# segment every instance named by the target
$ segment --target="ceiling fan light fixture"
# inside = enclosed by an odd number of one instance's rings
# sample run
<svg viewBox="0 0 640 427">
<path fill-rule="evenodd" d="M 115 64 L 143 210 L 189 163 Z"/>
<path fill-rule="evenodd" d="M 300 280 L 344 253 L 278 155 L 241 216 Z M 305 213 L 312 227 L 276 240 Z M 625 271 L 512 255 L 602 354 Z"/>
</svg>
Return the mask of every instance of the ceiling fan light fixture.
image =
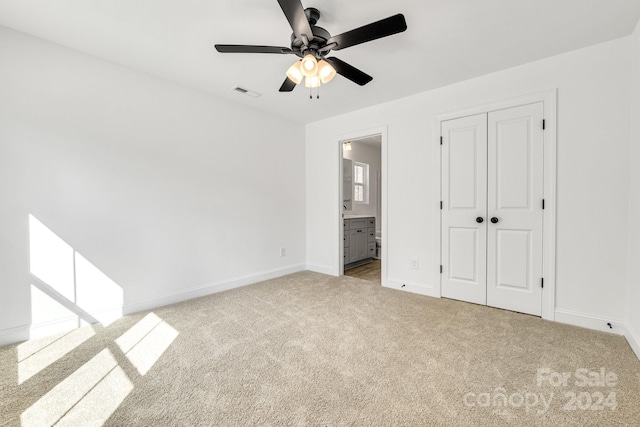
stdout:
<svg viewBox="0 0 640 427">
<path fill-rule="evenodd" d="M 337 35 L 332 35 L 326 30 L 316 25 L 321 13 L 315 8 L 304 8 L 300 0 L 278 0 L 279 5 L 283 12 L 293 31 L 290 38 L 291 42 L 290 47 L 257 45 L 219 44 L 214 45 L 215 49 L 221 53 L 295 54 L 299 59 L 286 72 L 287 76 L 280 87 L 279 92 L 291 92 L 304 78 L 306 87 L 315 88 L 332 80 L 338 74 L 363 87 L 374 78 L 336 57 L 330 57 L 328 61 L 323 59 L 330 51 L 344 49 L 403 32 L 407 30 L 406 18 L 400 13 L 362 26 Z M 318 93 L 315 98 L 320 98 Z"/>
<path fill-rule="evenodd" d="M 315 57 L 311 54 L 307 54 L 302 60 L 300 69 L 303 75 L 308 78 L 316 75 L 318 70 L 318 63 Z"/>
<path fill-rule="evenodd" d="M 336 75 L 336 71 L 328 62 L 324 60 L 320 60 L 318 63 L 318 75 L 322 83 L 325 84 L 332 80 Z"/>
<path fill-rule="evenodd" d="M 305 79 L 305 87 L 311 88 L 315 88 L 320 87 L 321 83 L 321 82 L 318 76 L 314 76 L 307 76 Z"/>
<path fill-rule="evenodd" d="M 304 76 L 301 70 L 301 61 L 297 61 L 287 70 L 286 74 L 288 78 L 296 84 L 296 85 L 300 83 L 304 77 Z"/>
</svg>

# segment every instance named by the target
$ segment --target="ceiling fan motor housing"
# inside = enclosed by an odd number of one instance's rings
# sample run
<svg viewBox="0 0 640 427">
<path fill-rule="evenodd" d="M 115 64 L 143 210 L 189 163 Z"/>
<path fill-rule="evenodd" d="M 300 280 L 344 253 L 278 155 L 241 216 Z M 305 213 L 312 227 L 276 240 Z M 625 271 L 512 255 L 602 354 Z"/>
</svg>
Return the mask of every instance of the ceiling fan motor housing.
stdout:
<svg viewBox="0 0 640 427">
<path fill-rule="evenodd" d="M 331 38 L 331 34 L 325 29 L 315 25 L 320 18 L 320 13 L 318 9 L 314 8 L 305 8 L 305 14 L 310 25 L 314 37 L 309 38 L 309 45 L 306 47 L 303 40 L 296 37 L 295 33 L 292 33 L 291 38 L 291 48 L 298 57 L 303 57 L 308 53 L 312 53 L 318 58 L 322 57 L 318 51 L 321 47 L 325 46 L 328 39 Z"/>
<path fill-rule="evenodd" d="M 323 28 L 316 26 L 321 15 L 317 8 L 304 8 L 300 0 L 276 0 L 293 30 L 290 48 L 278 46 L 223 44 L 215 44 L 216 50 L 221 53 L 247 53 L 295 55 L 303 59 L 307 54 L 316 58 L 315 64 L 310 60 L 312 67 L 304 66 L 309 72 L 323 60 L 321 65 L 325 71 L 332 67 L 333 74 L 339 74 L 351 81 L 361 86 L 370 82 L 373 77 L 334 56 L 327 56 L 330 51 L 336 51 L 399 33 L 407 29 L 406 21 L 403 15 L 399 13 L 334 36 Z M 287 77 L 278 91 L 283 92 L 291 92 L 302 79 L 297 74 L 303 74 L 300 69 L 302 62 L 296 61 L 287 72 Z M 331 66 L 327 68 L 325 62 Z"/>
</svg>

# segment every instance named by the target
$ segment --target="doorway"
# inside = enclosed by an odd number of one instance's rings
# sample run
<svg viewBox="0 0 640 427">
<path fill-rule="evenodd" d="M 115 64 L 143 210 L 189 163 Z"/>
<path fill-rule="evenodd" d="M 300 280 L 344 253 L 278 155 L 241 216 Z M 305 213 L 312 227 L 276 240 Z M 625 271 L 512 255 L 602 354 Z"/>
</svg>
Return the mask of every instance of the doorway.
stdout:
<svg viewBox="0 0 640 427">
<path fill-rule="evenodd" d="M 382 230 L 382 203 L 383 195 L 382 154 L 382 135 L 378 133 L 368 136 L 352 138 L 340 141 L 341 165 L 341 228 L 342 254 L 341 273 L 345 275 L 372 281 L 382 282 L 382 263 L 384 242 Z"/>
<path fill-rule="evenodd" d="M 545 157 L 545 133 L 544 102 L 522 105 L 441 121 L 441 295 L 445 297 L 540 316 L 543 308 L 544 260 Z"/>
</svg>

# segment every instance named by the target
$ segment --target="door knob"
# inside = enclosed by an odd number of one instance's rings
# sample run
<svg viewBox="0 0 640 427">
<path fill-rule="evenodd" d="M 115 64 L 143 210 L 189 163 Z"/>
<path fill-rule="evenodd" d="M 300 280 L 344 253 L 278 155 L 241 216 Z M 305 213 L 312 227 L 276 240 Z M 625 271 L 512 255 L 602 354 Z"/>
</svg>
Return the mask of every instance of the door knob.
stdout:
<svg viewBox="0 0 640 427">
<path fill-rule="evenodd" d="M 482 223 L 484 221 L 482 217 L 477 217 L 476 220 L 477 223 Z"/>
<path fill-rule="evenodd" d="M 496 217 L 492 217 L 490 221 L 491 221 L 491 223 L 495 224 L 499 222 L 499 219 Z"/>
</svg>

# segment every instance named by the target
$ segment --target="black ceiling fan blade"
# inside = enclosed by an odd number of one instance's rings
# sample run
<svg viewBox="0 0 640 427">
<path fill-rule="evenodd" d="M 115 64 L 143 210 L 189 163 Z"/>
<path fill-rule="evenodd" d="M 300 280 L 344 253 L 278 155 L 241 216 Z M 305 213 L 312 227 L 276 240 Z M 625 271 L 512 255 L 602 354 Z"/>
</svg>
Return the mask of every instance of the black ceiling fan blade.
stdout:
<svg viewBox="0 0 640 427">
<path fill-rule="evenodd" d="M 335 47 L 331 50 L 338 50 L 374 40 L 395 34 L 405 31 L 407 27 L 404 15 L 398 14 L 369 24 L 330 38 L 326 44 L 337 43 L 337 47 Z"/>
<path fill-rule="evenodd" d="M 325 58 L 325 60 L 331 64 L 338 74 L 339 74 L 359 85 L 363 86 L 370 82 L 374 78 L 345 62 L 335 57 L 330 58 Z"/>
<path fill-rule="evenodd" d="M 258 53 L 281 54 L 290 54 L 294 52 L 291 49 L 286 47 L 269 46 L 247 45 L 236 45 L 220 44 L 216 44 L 215 47 L 218 52 L 223 53 Z"/>
<path fill-rule="evenodd" d="M 279 92 L 291 92 L 297 86 L 296 83 L 291 80 L 287 77 L 286 78 L 279 90 Z"/>
<path fill-rule="evenodd" d="M 297 38 L 303 40 L 302 35 L 305 35 L 309 40 L 313 39 L 313 34 L 304 10 L 304 8 L 299 0 L 278 0 L 278 2 Z"/>
</svg>

